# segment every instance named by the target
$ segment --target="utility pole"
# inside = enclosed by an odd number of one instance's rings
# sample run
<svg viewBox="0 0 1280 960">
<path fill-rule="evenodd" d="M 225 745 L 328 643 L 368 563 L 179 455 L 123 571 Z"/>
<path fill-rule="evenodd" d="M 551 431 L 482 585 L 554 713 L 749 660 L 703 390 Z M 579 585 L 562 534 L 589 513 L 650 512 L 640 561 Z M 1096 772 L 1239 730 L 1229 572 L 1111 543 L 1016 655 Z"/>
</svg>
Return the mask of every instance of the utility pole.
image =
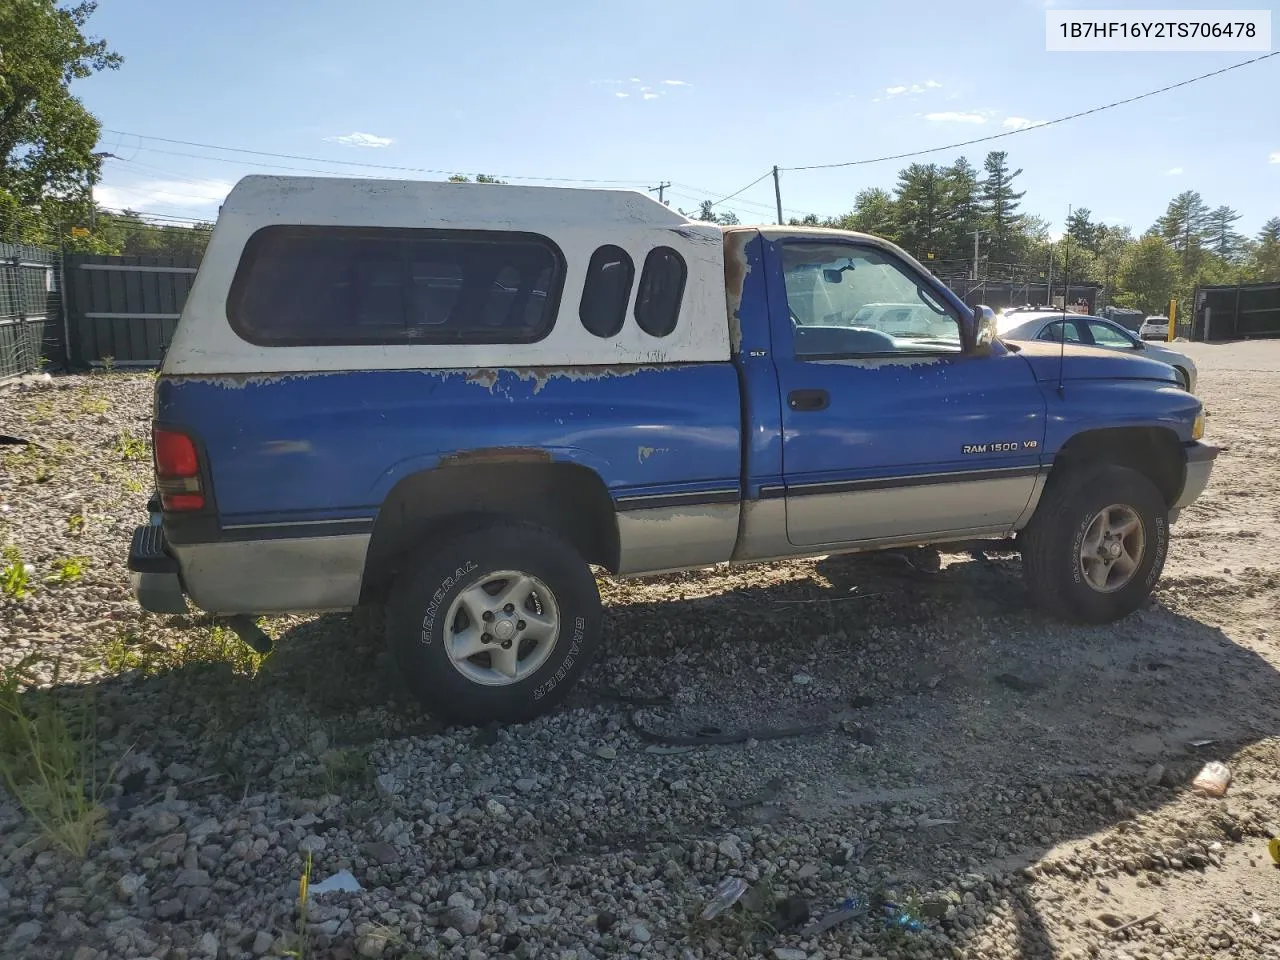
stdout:
<svg viewBox="0 0 1280 960">
<path fill-rule="evenodd" d="M 1045 307 L 1052 309 L 1052 292 L 1053 274 L 1054 252 L 1054 245 L 1050 243 L 1049 252 L 1048 275 L 1047 280 L 1046 302 Z"/>
<path fill-rule="evenodd" d="M 974 230 L 973 261 L 971 279 L 976 281 L 978 279 L 979 259 L 979 237 L 982 232 L 981 230 Z"/>
<path fill-rule="evenodd" d="M 660 182 L 658 186 L 648 188 L 648 192 L 657 192 L 659 202 L 665 204 L 664 195 L 664 191 L 672 185 L 670 182 Z"/>
<path fill-rule="evenodd" d="M 779 170 L 777 165 L 774 165 L 772 171 L 775 193 L 777 224 L 780 225 L 784 224 L 780 193 Z"/>
</svg>

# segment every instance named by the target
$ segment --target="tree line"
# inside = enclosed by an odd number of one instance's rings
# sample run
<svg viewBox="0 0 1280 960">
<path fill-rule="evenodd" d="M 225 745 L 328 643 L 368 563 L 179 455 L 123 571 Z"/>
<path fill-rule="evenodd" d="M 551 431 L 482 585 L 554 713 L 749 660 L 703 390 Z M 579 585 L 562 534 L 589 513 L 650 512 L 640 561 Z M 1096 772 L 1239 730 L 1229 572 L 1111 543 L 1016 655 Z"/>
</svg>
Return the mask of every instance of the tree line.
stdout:
<svg viewBox="0 0 1280 960">
<path fill-rule="evenodd" d="M 949 165 L 913 163 L 900 171 L 893 191 L 873 186 L 856 193 L 849 213 L 820 219 L 816 214 L 789 221 L 791 225 L 815 225 L 870 233 L 896 242 L 944 279 L 967 278 L 1045 284 L 1051 279 L 1100 284 L 1107 302 L 1155 313 L 1164 309 L 1171 298 L 1186 304 L 1197 285 L 1280 281 L 1280 217 L 1272 217 L 1252 239 L 1234 229 L 1242 215 L 1228 206 L 1210 207 L 1198 191 L 1184 191 L 1171 200 L 1164 214 L 1137 237 L 1130 228 L 1095 221 L 1089 208 L 1076 208 L 1067 220 L 1064 239 L 1053 243 L 1048 222 L 1020 209 L 1025 193 L 1016 187 L 1023 170 L 1010 168 L 1006 151 L 992 151 L 985 156 L 981 173 L 964 156 Z M 738 223 L 733 213 L 715 213 L 713 201 L 704 201 L 692 215 L 703 221 Z"/>
</svg>

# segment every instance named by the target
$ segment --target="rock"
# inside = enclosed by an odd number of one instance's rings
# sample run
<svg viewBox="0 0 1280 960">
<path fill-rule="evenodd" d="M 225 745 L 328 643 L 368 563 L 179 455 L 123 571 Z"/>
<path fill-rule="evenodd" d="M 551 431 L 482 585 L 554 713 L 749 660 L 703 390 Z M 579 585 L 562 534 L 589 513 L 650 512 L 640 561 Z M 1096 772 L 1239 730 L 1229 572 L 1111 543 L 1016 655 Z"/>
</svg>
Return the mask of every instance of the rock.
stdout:
<svg viewBox="0 0 1280 960">
<path fill-rule="evenodd" d="M 617 924 L 617 916 L 611 912 L 606 910 L 601 910 L 596 917 L 596 926 L 598 931 L 602 933 L 607 933 Z"/>
<path fill-rule="evenodd" d="M 595 751 L 595 755 L 600 759 L 611 760 L 616 759 L 617 755 L 617 750 L 613 747 L 605 745 L 600 747 Z"/>
<path fill-rule="evenodd" d="M 314 730 L 308 737 L 308 745 L 312 754 L 318 757 L 326 752 L 329 746 L 329 739 L 324 730 Z"/>
<path fill-rule="evenodd" d="M 1153 786 L 1162 784 L 1167 769 L 1160 763 L 1155 763 L 1147 770 L 1145 778 L 1146 783 Z"/>
<path fill-rule="evenodd" d="M 482 916 L 479 911 L 467 907 L 455 906 L 448 909 L 444 915 L 444 921 L 451 927 L 457 930 L 465 936 L 470 936 L 476 933 L 480 926 Z"/>
<path fill-rule="evenodd" d="M 487 814 L 493 817 L 501 817 L 507 813 L 507 807 L 495 799 L 490 798 L 486 802 L 485 808 Z"/>
<path fill-rule="evenodd" d="M 734 838 L 730 837 L 722 840 L 718 846 L 719 853 L 735 863 L 740 863 L 744 857 L 738 844 Z"/>
<path fill-rule="evenodd" d="M 201 937 L 197 944 L 196 949 L 203 955 L 207 957 L 216 957 L 219 950 L 219 941 L 215 934 L 211 932 L 206 932 Z"/>
<path fill-rule="evenodd" d="M 384 841 L 363 844 L 360 851 L 368 858 L 381 865 L 387 865 L 397 862 L 400 858 L 400 854 L 394 846 Z"/>
<path fill-rule="evenodd" d="M 183 783 L 193 778 L 196 772 L 190 767 L 180 763 L 174 762 L 169 765 L 165 770 L 165 775 L 171 780 L 176 783 Z"/>
<path fill-rule="evenodd" d="M 463 939 L 463 935 L 458 930 L 453 927 L 448 927 L 440 937 L 450 946 L 455 946 Z"/>
<path fill-rule="evenodd" d="M 304 854 L 308 853 L 314 855 L 322 853 L 326 847 L 326 841 L 321 836 L 309 835 L 299 843 L 299 850 Z"/>
<path fill-rule="evenodd" d="M 76 949 L 72 956 L 71 960 L 98 960 L 99 956 L 98 951 L 90 947 L 82 945 Z"/>
<path fill-rule="evenodd" d="M 148 824 L 148 828 L 153 835 L 160 836 L 170 834 L 180 826 L 181 821 L 177 814 L 167 810 L 158 810 L 151 818 Z"/>
<path fill-rule="evenodd" d="M 779 947 L 773 949 L 773 955 L 776 960 L 808 960 L 808 954 L 803 950 Z"/>
<path fill-rule="evenodd" d="M 464 893 L 457 892 L 449 896 L 447 902 L 447 906 L 453 908 L 473 909 L 475 905 L 473 899 Z"/>
<path fill-rule="evenodd" d="M 356 950 L 359 956 L 369 958 L 378 958 L 383 956 L 387 943 L 387 938 L 381 934 L 366 933 L 357 941 Z"/>
<path fill-rule="evenodd" d="M 394 773 L 386 772 L 378 775 L 375 779 L 375 786 L 378 792 L 385 798 L 389 798 L 398 795 L 404 787 L 398 778 Z"/>
<path fill-rule="evenodd" d="M 21 948 L 31 944 L 43 933 L 43 927 L 41 923 L 34 921 L 26 921 L 16 926 L 5 943 L 10 948 Z"/>
<path fill-rule="evenodd" d="M 174 886 L 178 888 L 189 887 L 208 887 L 212 882 L 208 872 L 200 869 L 183 868 L 178 874 L 174 881 Z"/>
<path fill-rule="evenodd" d="M 820 872 L 819 868 L 816 864 L 810 863 L 800 869 L 796 875 L 798 880 L 806 880 L 816 877 Z"/>
<path fill-rule="evenodd" d="M 267 953 L 272 947 L 275 941 L 275 935 L 268 931 L 264 930 L 260 930 L 255 936 L 252 945 L 252 952 L 256 955 L 260 956 Z"/>
<path fill-rule="evenodd" d="M 651 930 L 643 923 L 635 923 L 631 930 L 631 937 L 634 942 L 641 944 L 649 943 L 652 938 Z"/>
<path fill-rule="evenodd" d="M 798 673 L 792 676 L 793 682 L 798 685 L 807 685 L 812 682 L 812 678 L 810 675 L 803 673 Z"/>
<path fill-rule="evenodd" d="M 124 902 L 132 899 L 145 884 L 145 877 L 138 874 L 129 873 L 120 877 L 116 885 L 117 897 Z"/>
<path fill-rule="evenodd" d="M 537 782 L 529 778 L 521 778 L 515 782 L 515 788 L 518 792 L 526 794 L 533 792 L 537 787 Z"/>
</svg>

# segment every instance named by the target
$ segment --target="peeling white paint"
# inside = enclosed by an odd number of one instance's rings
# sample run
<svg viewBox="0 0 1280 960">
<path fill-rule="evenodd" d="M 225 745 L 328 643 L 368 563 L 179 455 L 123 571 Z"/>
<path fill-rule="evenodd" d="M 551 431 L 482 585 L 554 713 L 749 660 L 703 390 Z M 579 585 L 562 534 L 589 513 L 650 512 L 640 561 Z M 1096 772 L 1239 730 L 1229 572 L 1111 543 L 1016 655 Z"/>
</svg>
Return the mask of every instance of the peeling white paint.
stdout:
<svg viewBox="0 0 1280 960">
<path fill-rule="evenodd" d="M 642 464 L 655 454 L 671 452 L 668 448 L 656 448 L 648 446 L 639 446 L 637 453 L 637 461 Z"/>
<path fill-rule="evenodd" d="M 845 366 L 854 366 L 864 369 L 877 369 L 885 367 L 896 367 L 909 368 L 930 366 L 945 362 L 951 356 L 959 357 L 960 353 L 952 355 L 939 355 L 917 356 L 904 355 L 888 357 L 836 359 L 828 359 L 812 361 L 821 364 L 829 364 Z"/>
</svg>

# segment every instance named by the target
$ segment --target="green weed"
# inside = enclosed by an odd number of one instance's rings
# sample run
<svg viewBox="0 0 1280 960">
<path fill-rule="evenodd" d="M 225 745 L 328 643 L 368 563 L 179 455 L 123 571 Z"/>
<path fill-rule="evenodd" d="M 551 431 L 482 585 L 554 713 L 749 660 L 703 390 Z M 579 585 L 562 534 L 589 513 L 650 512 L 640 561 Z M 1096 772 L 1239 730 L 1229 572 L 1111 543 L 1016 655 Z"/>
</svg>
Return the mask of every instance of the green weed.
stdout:
<svg viewBox="0 0 1280 960">
<path fill-rule="evenodd" d="M 54 560 L 54 575 L 48 579 L 54 582 L 66 583 L 78 581 L 83 575 L 88 565 L 88 558 L 82 557 L 67 557 Z"/>
<path fill-rule="evenodd" d="M 117 436 L 116 447 L 125 461 L 145 459 L 149 454 L 149 446 L 147 441 L 126 432 L 122 432 Z"/>
<path fill-rule="evenodd" d="M 0 773 L 9 792 L 35 822 L 50 844 L 83 860 L 104 823 L 103 792 L 97 781 L 97 742 L 94 734 L 95 714 L 91 695 L 84 691 L 67 696 L 36 688 L 30 668 L 38 660 L 33 654 L 14 666 L 0 670 Z M 61 663 L 54 663 L 53 684 L 59 683 Z"/>
<path fill-rule="evenodd" d="M 79 405 L 80 411 L 86 414 L 97 415 L 105 414 L 109 409 L 109 402 L 104 398 L 84 398 Z"/>
<path fill-rule="evenodd" d="M 144 486 L 142 482 L 136 478 L 132 477 L 127 477 L 123 482 L 124 488 L 131 493 L 140 493 L 144 491 Z"/>
<path fill-rule="evenodd" d="M 30 571 L 27 564 L 23 562 L 17 546 L 10 545 L 5 547 L 0 554 L 0 584 L 0 593 L 21 600 L 30 594 Z"/>
<path fill-rule="evenodd" d="M 77 535 L 83 532 L 85 528 L 86 522 L 85 517 L 81 514 L 77 513 L 67 517 L 67 532 L 71 535 Z"/>
</svg>

